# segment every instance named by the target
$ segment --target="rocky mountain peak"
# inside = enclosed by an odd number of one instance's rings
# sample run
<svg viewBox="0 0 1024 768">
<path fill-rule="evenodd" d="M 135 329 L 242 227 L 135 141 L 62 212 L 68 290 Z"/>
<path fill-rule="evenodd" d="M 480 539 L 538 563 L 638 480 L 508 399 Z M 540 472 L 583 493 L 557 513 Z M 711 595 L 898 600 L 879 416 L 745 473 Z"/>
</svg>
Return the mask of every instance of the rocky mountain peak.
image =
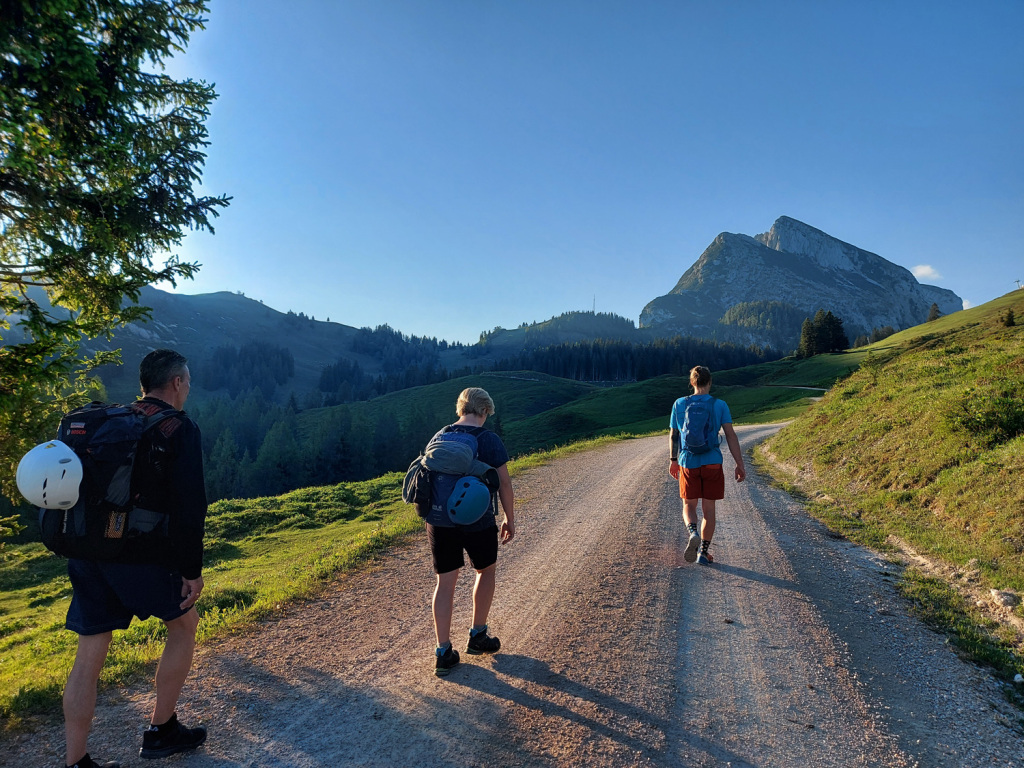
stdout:
<svg viewBox="0 0 1024 768">
<path fill-rule="evenodd" d="M 668 293 L 650 302 L 640 315 L 640 325 L 660 335 L 676 334 L 743 344 L 767 345 L 784 351 L 797 348 L 801 321 L 824 308 L 842 319 L 849 338 L 887 325 L 900 330 L 926 321 L 931 304 L 936 302 L 942 315 L 963 309 L 962 299 L 950 290 L 920 284 L 909 270 L 788 216 L 779 217 L 768 232 L 751 237 L 743 234 L 720 233 Z"/>
<path fill-rule="evenodd" d="M 858 269 L 856 254 L 867 253 L 824 232 L 790 217 L 782 216 L 777 219 L 768 232 L 756 235 L 754 239 L 774 250 L 803 255 L 824 268 L 854 271 Z"/>
</svg>

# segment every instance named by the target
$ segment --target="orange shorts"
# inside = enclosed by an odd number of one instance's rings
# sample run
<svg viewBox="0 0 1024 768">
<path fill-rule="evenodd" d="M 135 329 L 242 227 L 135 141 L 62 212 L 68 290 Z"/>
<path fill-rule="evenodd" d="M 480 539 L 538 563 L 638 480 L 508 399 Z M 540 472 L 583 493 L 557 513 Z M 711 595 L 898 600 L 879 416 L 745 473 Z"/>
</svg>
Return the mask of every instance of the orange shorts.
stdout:
<svg viewBox="0 0 1024 768">
<path fill-rule="evenodd" d="M 681 467 L 679 482 L 681 499 L 699 499 L 720 500 L 724 498 L 725 478 L 722 464 L 711 464 L 696 468 L 689 468 Z"/>
</svg>

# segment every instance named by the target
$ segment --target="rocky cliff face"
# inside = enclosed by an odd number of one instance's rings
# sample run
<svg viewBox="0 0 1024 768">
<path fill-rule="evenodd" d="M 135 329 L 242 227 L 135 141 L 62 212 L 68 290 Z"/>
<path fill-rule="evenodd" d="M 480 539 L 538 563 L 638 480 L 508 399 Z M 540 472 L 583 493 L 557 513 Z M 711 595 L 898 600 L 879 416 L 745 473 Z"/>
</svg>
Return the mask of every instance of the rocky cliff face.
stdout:
<svg viewBox="0 0 1024 768">
<path fill-rule="evenodd" d="M 640 325 L 660 335 L 678 334 L 749 344 L 767 345 L 787 351 L 798 346 L 801 321 L 822 308 L 841 318 L 851 343 L 856 335 L 887 324 L 898 330 L 925 322 L 932 303 L 936 303 L 944 315 L 963 309 L 963 302 L 953 291 L 920 284 L 910 271 L 789 217 L 780 217 L 768 232 L 752 237 L 740 234 L 721 233 L 682 277 L 671 292 L 650 302 L 640 315 Z"/>
</svg>

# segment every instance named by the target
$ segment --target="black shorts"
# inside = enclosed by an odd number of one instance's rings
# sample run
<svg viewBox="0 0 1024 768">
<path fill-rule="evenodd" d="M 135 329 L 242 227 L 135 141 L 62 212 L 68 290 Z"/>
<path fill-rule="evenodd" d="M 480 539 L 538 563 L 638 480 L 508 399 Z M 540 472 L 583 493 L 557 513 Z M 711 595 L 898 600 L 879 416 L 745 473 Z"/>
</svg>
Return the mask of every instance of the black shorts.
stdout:
<svg viewBox="0 0 1024 768">
<path fill-rule="evenodd" d="M 73 590 L 73 594 L 66 621 L 66 628 L 81 635 L 93 635 L 128 628 L 134 615 L 143 620 L 153 615 L 167 622 L 188 613 L 181 609 L 183 581 L 181 575 L 162 565 L 105 563 L 75 559 L 69 559 L 68 571 Z"/>
<path fill-rule="evenodd" d="M 467 554 L 474 569 L 478 571 L 482 571 L 495 563 L 497 559 L 498 543 L 498 529 L 496 525 L 486 529 L 467 532 L 463 527 L 444 527 L 427 524 L 427 531 L 435 573 L 441 574 L 460 569 L 464 565 L 463 550 Z"/>
</svg>

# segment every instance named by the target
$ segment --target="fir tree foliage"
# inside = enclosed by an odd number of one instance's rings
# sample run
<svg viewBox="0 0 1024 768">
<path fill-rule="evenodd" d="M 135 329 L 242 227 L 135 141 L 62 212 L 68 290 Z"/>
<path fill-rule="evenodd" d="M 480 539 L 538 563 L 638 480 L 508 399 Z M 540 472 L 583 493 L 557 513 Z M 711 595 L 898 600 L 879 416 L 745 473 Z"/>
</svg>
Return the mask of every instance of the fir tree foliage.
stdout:
<svg viewBox="0 0 1024 768">
<path fill-rule="evenodd" d="M 87 399 L 87 371 L 118 359 L 115 350 L 84 356 L 78 347 L 82 338 L 108 337 L 115 327 L 147 316 L 148 309 L 136 305 L 142 286 L 191 277 L 199 265 L 180 262 L 170 251 L 180 243 L 184 229 L 212 230 L 211 221 L 229 198 L 196 196 L 208 143 L 205 122 L 216 93 L 210 85 L 192 80 L 177 81 L 163 73 L 162 64 L 171 56 L 184 51 L 193 32 L 203 27 L 206 0 L 0 0 L 0 333 L 9 338 L 0 349 L 0 474 L 4 491 L 14 499 L 14 468 L 23 452 L 50 434 L 60 413 Z M 45 291 L 54 310 L 44 312 L 37 300 Z"/>
<path fill-rule="evenodd" d="M 801 329 L 801 339 L 797 353 L 798 357 L 807 358 L 819 354 L 842 351 L 850 346 L 849 341 L 843 328 L 843 321 L 831 312 L 819 308 L 813 319 L 809 318 L 805 319 Z"/>
<path fill-rule="evenodd" d="M 778 359 L 778 355 L 757 347 L 741 347 L 731 344 L 678 336 L 647 343 L 599 339 L 593 341 L 559 344 L 538 349 L 528 350 L 501 360 L 494 366 L 494 370 L 531 370 L 578 381 L 612 381 L 617 382 L 638 381 L 666 374 L 682 375 L 688 372 L 696 359 L 715 369 L 728 369 Z"/>
</svg>

